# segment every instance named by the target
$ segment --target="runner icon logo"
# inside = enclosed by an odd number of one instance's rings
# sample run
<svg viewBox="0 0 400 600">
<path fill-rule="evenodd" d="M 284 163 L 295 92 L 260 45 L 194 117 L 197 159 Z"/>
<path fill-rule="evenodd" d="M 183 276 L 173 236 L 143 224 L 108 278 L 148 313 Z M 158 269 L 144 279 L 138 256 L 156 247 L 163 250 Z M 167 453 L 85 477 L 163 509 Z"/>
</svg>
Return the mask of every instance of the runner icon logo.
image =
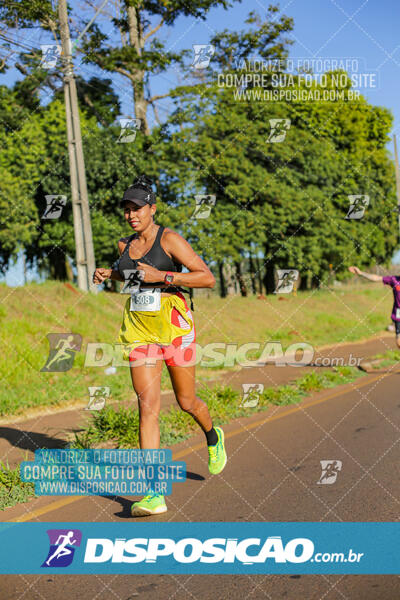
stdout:
<svg viewBox="0 0 400 600">
<path fill-rule="evenodd" d="M 262 393 L 264 389 L 264 384 L 253 383 L 249 384 L 247 383 L 242 385 L 243 393 L 242 401 L 239 406 L 247 408 L 252 408 L 258 405 L 259 397 Z"/>
<path fill-rule="evenodd" d="M 272 143 L 279 143 L 284 141 L 286 136 L 287 131 L 290 129 L 291 123 L 291 119 L 270 119 L 269 121 L 271 129 L 268 137 L 267 142 Z"/>
<path fill-rule="evenodd" d="M 66 333 L 61 334 L 57 333 L 51 333 L 47 335 L 50 347 L 49 354 L 46 363 L 40 372 L 64 372 L 70 370 L 74 364 L 75 352 L 80 350 L 82 341 L 82 337 L 78 334 Z"/>
<path fill-rule="evenodd" d="M 321 476 L 317 484 L 327 484 L 329 485 L 335 483 L 339 472 L 342 468 L 342 461 L 336 460 L 321 460 L 320 462 L 322 471 Z"/>
<path fill-rule="evenodd" d="M 41 45 L 42 56 L 40 66 L 43 68 L 53 68 L 56 66 L 58 58 L 61 56 L 61 47 L 55 43 L 50 45 L 46 44 L 47 45 Z"/>
<path fill-rule="evenodd" d="M 350 202 L 350 206 L 347 214 L 346 219 L 355 219 L 359 220 L 363 218 L 366 209 L 369 205 L 369 195 L 349 195 L 348 197 Z"/>
<path fill-rule="evenodd" d="M 106 398 L 108 398 L 110 394 L 110 388 L 105 386 L 96 387 L 94 386 L 88 386 L 89 396 L 89 400 L 88 405 L 84 408 L 87 410 L 100 410 L 104 407 L 106 402 Z"/>
<path fill-rule="evenodd" d="M 120 293 L 125 294 L 131 294 L 139 291 L 141 281 L 140 274 L 140 270 L 136 269 L 130 269 L 126 270 L 123 270 L 124 278 L 124 285 Z"/>
<path fill-rule="evenodd" d="M 116 143 L 129 143 L 134 142 L 136 137 L 137 131 L 139 131 L 141 126 L 141 119 L 131 118 L 128 119 L 124 118 L 119 119 L 121 129 L 119 137 Z"/>
<path fill-rule="evenodd" d="M 299 271 L 292 269 L 277 269 L 277 273 L 278 281 L 276 289 L 273 293 L 290 293 L 293 291 L 294 285 L 298 279 L 299 275 Z"/>
<path fill-rule="evenodd" d="M 72 563 L 75 551 L 75 547 L 79 547 L 82 539 L 82 532 L 79 530 L 57 529 L 46 530 L 49 537 L 50 545 L 48 554 L 44 562 L 40 567 L 67 567 Z"/>
<path fill-rule="evenodd" d="M 45 197 L 47 205 L 45 210 L 41 218 L 44 219 L 57 219 L 61 216 L 63 208 L 66 204 L 67 198 L 65 195 L 46 195 Z"/>
<path fill-rule="evenodd" d="M 212 207 L 214 207 L 216 202 L 216 195 L 195 195 L 196 208 L 190 218 L 203 219 L 208 218 L 211 212 Z"/>
<path fill-rule="evenodd" d="M 191 66 L 198 70 L 202 70 L 208 67 L 211 59 L 215 51 L 215 47 L 210 44 L 194 44 L 193 46 L 194 54 L 194 58 L 193 62 Z"/>
</svg>

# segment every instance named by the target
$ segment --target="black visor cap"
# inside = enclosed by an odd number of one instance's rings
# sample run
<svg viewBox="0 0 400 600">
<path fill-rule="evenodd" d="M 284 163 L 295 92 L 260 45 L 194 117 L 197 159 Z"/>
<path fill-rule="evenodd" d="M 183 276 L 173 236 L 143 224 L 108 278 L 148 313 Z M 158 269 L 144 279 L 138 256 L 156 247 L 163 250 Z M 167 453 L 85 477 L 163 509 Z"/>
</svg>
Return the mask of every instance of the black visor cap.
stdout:
<svg viewBox="0 0 400 600">
<path fill-rule="evenodd" d="M 139 188 L 135 188 L 134 186 L 130 186 L 124 193 L 123 197 L 120 203 L 122 206 L 125 202 L 130 201 L 140 206 L 143 206 L 147 204 L 151 205 L 156 203 L 155 195 L 153 192 L 149 192 L 143 189 Z"/>
</svg>

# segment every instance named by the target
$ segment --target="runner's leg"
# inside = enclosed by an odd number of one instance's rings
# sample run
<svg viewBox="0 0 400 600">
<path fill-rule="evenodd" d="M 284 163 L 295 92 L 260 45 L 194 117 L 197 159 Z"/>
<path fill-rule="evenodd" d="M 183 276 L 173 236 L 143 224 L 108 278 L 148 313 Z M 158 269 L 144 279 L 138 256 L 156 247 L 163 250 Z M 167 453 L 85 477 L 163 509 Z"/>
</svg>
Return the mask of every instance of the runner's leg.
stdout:
<svg viewBox="0 0 400 600">
<path fill-rule="evenodd" d="M 160 447 L 159 417 L 160 407 L 161 374 L 163 362 L 162 360 L 156 360 L 154 365 L 142 364 L 135 366 L 135 362 L 131 362 L 131 376 L 133 387 L 138 397 L 139 415 L 139 441 L 141 449 L 155 449 Z"/>
<path fill-rule="evenodd" d="M 177 401 L 181 409 L 191 415 L 205 432 L 212 428 L 212 421 L 208 409 L 207 404 L 195 395 L 195 365 L 189 366 L 173 366 L 167 363 L 167 366 Z"/>
<path fill-rule="evenodd" d="M 398 347 L 400 348 L 400 322 L 396 321 L 397 322 L 394 322 L 396 333 L 396 342 Z"/>
<path fill-rule="evenodd" d="M 205 432 L 207 432 L 213 429 L 212 421 L 206 403 L 196 396 L 195 391 L 195 328 L 190 333 L 176 338 L 170 346 L 163 348 L 164 357 L 169 373 L 177 401 L 181 409 L 190 414 Z M 178 310 L 174 307 L 171 313 L 171 322 L 175 325 L 185 328 L 190 328 Z M 193 319 L 193 315 L 189 310 L 183 296 L 182 296 L 186 309 L 188 318 Z M 216 432 L 211 432 L 211 441 L 215 444 Z"/>
<path fill-rule="evenodd" d="M 207 440 L 207 445 L 209 456 L 208 466 L 210 473 L 217 474 L 221 472 L 225 466 L 227 461 L 227 456 L 224 444 L 224 433 L 221 427 L 214 427 L 208 409 L 207 404 L 195 395 L 195 365 L 189 366 L 175 366 L 170 363 L 173 361 L 168 361 L 167 366 L 176 397 L 181 409 L 190 414 L 203 430 Z"/>
<path fill-rule="evenodd" d="M 177 401 L 181 409 L 190 414 L 203 430 L 206 436 L 209 459 L 208 464 L 210 473 L 217 474 L 221 472 L 225 466 L 227 459 L 224 443 L 224 431 L 219 427 L 214 427 L 206 403 L 196 396 L 195 389 L 195 368 L 196 362 L 195 329 L 187 334 L 174 339 L 171 345 L 162 349 Z M 183 320 L 179 312 L 175 308 L 171 314 L 171 322 L 185 329 Z M 188 316 L 192 319 L 192 316 L 185 303 Z"/>
<path fill-rule="evenodd" d="M 152 360 L 152 365 L 144 364 L 140 359 L 137 362 L 131 359 L 131 376 L 133 386 L 138 396 L 139 412 L 139 440 L 141 449 L 158 449 L 160 445 L 159 418 L 160 404 L 160 399 L 161 375 L 163 363 L 162 359 Z M 139 501 L 134 502 L 131 507 L 131 514 L 135 517 L 165 513 L 167 509 L 163 495 L 156 493 L 150 486 L 150 491 Z M 142 351 L 153 356 L 162 356 L 157 345 L 150 345 L 146 347 L 142 347 Z"/>
</svg>

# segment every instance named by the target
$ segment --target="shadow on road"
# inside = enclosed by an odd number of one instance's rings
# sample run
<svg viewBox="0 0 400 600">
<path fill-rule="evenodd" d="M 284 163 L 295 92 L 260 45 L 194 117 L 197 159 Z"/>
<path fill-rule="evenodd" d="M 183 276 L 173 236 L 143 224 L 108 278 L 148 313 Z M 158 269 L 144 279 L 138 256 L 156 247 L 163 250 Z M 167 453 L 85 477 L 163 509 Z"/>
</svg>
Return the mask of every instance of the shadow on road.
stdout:
<svg viewBox="0 0 400 600">
<path fill-rule="evenodd" d="M 119 496 L 108 496 L 102 495 L 101 497 L 109 500 L 113 502 L 117 502 L 120 504 L 121 508 L 120 512 L 115 512 L 114 515 L 122 519 L 127 519 L 128 517 L 131 521 L 132 517 L 131 512 L 132 500 Z M 201 475 L 197 473 L 187 472 L 185 478 L 194 480 L 203 481 L 205 478 Z"/>
<path fill-rule="evenodd" d="M 43 448 L 64 448 L 67 442 L 63 439 L 52 436 L 48 436 L 47 434 L 11 428 L 12 427 L 0 427 L 0 437 L 7 439 L 10 444 L 23 450 L 28 450 L 33 452 L 38 449 Z"/>
</svg>

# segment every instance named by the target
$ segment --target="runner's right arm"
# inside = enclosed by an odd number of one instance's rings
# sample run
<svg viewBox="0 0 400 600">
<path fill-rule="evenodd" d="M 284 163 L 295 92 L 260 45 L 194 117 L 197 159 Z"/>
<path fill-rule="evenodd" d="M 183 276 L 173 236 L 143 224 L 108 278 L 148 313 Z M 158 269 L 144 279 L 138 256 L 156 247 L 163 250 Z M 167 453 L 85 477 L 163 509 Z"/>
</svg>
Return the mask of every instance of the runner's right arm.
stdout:
<svg viewBox="0 0 400 600">
<path fill-rule="evenodd" d="M 358 267 L 354 266 L 350 266 L 352 267 L 349 267 L 349 271 L 354 274 L 356 274 L 367 279 L 368 280 L 374 282 L 382 282 L 383 278 L 382 276 L 371 274 L 361 271 Z"/>
<path fill-rule="evenodd" d="M 118 270 L 114 269 L 115 262 L 113 268 L 99 268 L 94 271 L 93 281 L 95 284 L 99 284 L 108 279 L 124 282 L 124 280 L 121 276 Z M 127 242 L 126 238 L 122 238 L 118 243 L 118 248 L 120 256 L 121 255 L 125 246 Z"/>
</svg>

